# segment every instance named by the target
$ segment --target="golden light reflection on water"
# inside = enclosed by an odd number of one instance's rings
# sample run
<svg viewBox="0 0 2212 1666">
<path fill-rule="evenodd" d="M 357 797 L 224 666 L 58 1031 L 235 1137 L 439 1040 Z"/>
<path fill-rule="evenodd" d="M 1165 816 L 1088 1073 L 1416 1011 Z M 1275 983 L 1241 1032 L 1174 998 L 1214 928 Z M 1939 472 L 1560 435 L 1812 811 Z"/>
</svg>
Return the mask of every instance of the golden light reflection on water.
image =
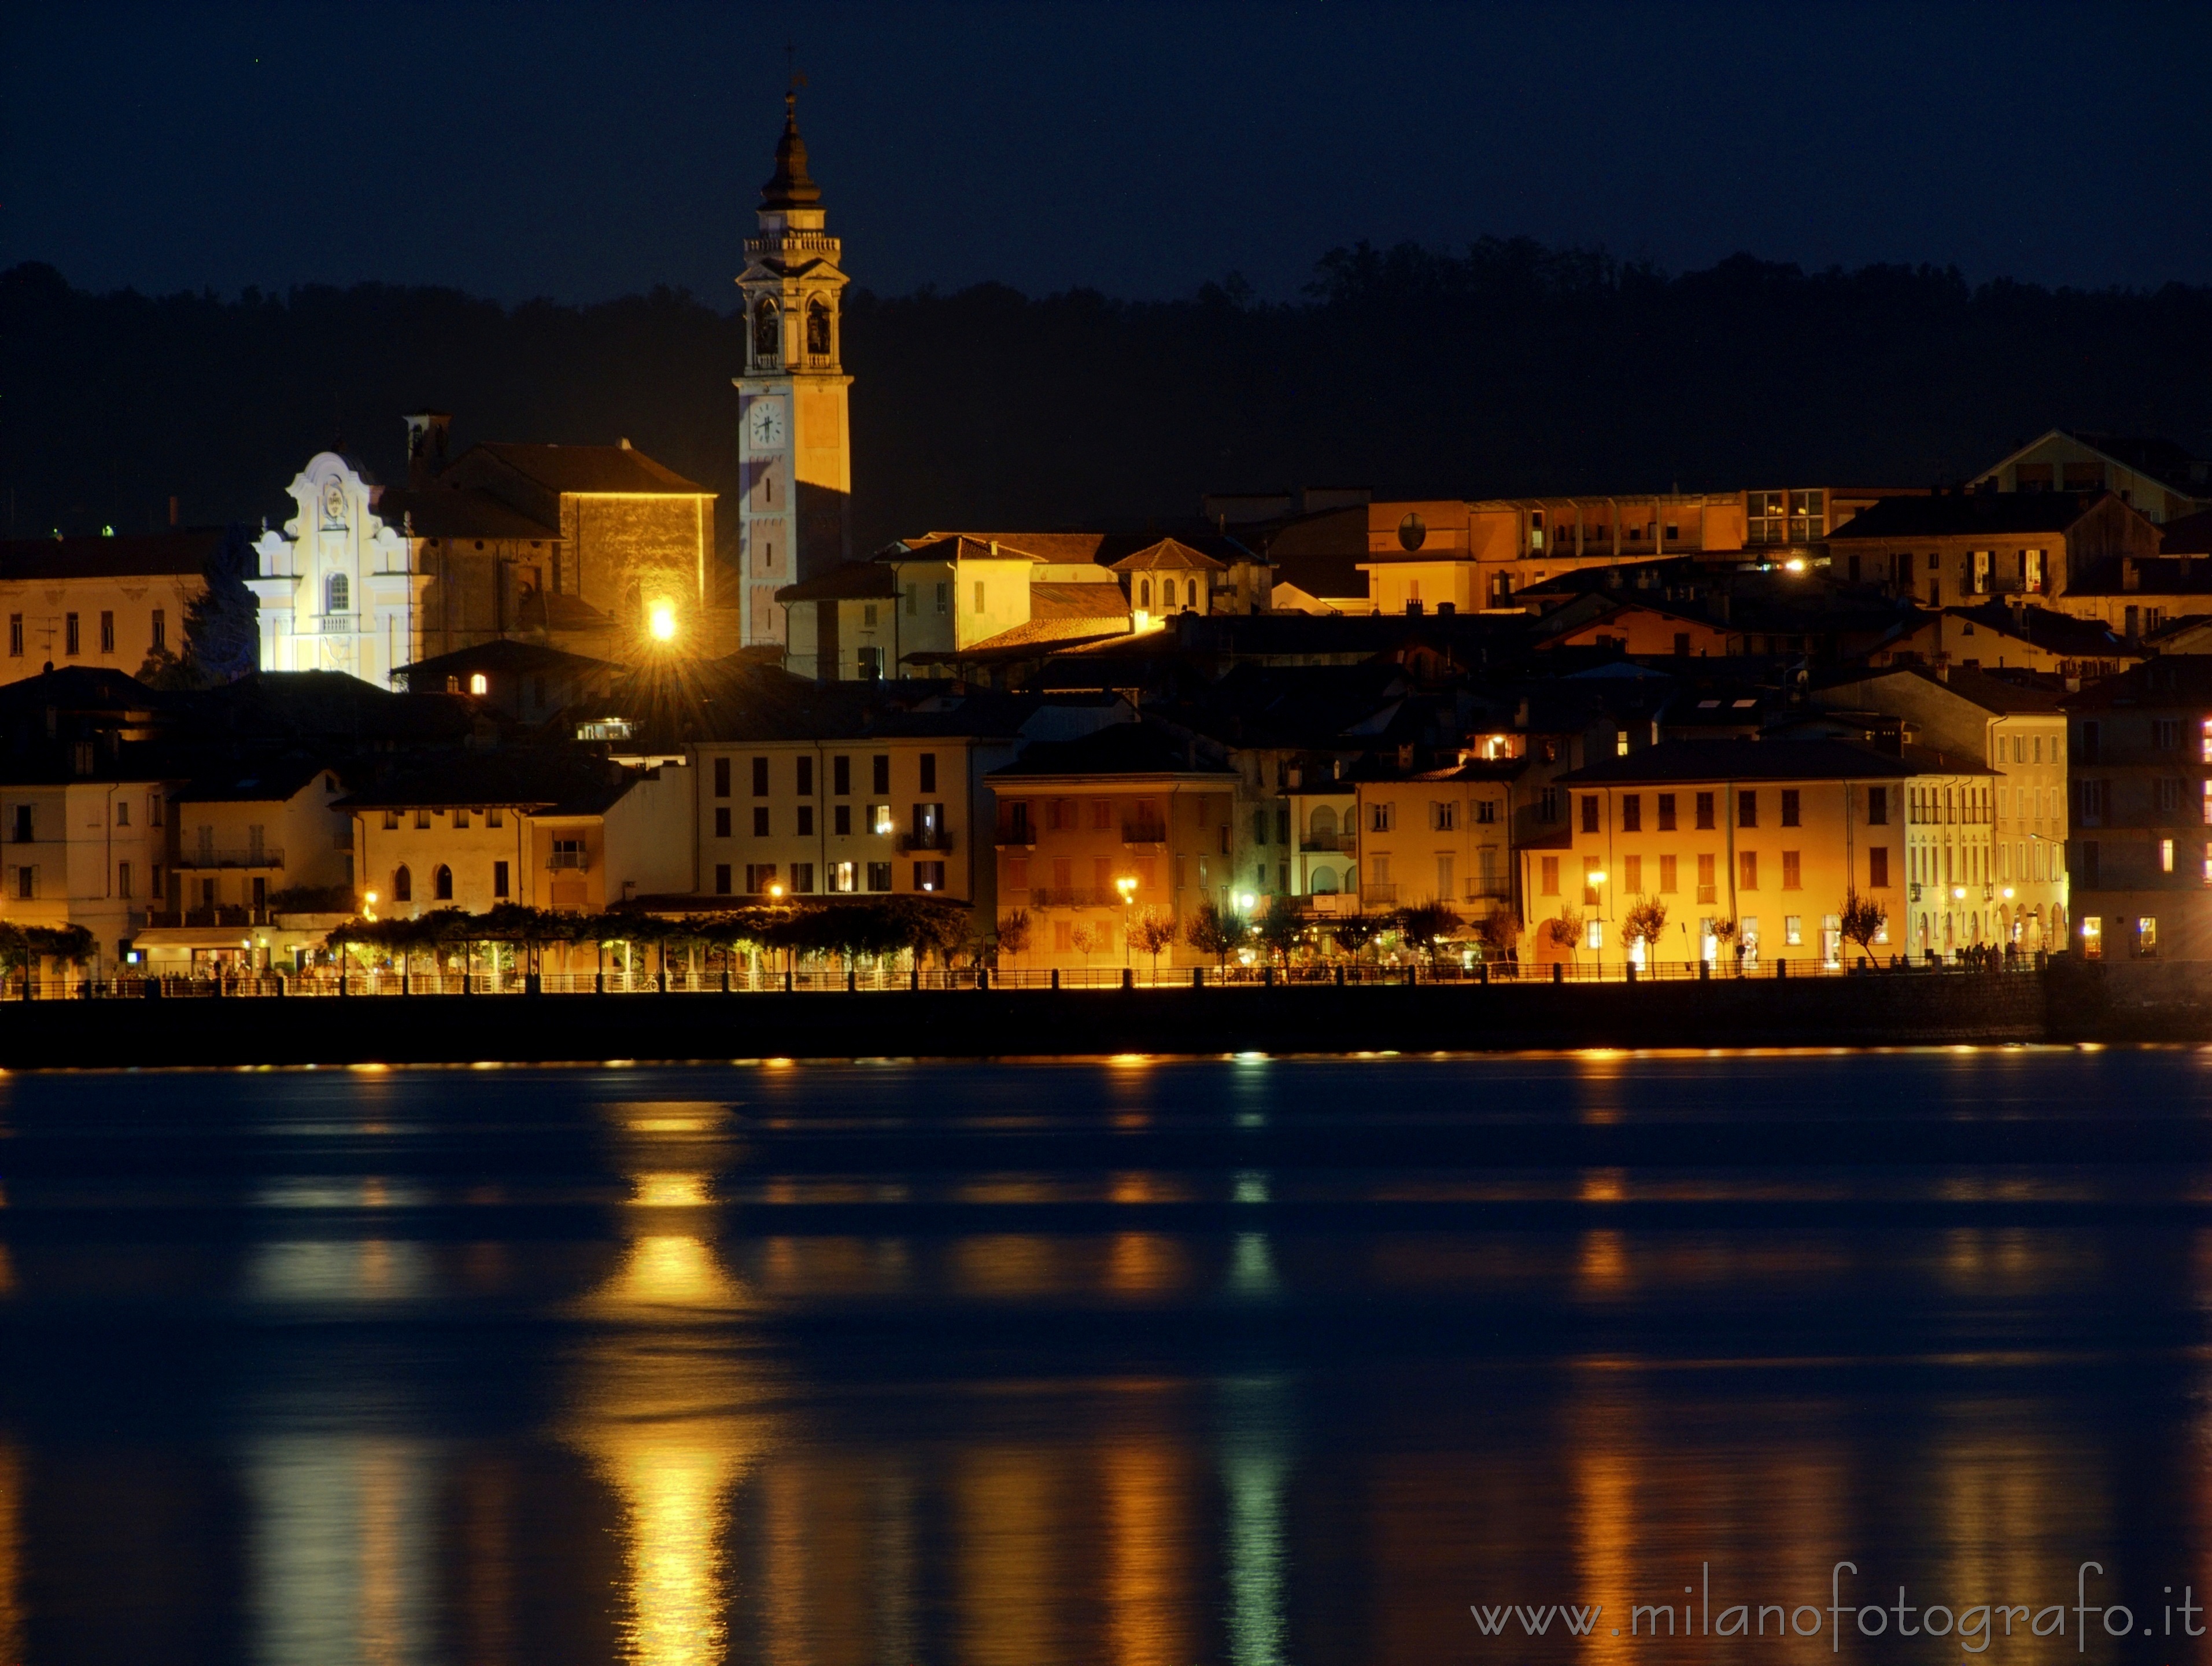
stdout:
<svg viewBox="0 0 2212 1666">
<path fill-rule="evenodd" d="M 1614 1296 L 1627 1287 L 1631 1278 L 1630 1261 L 1623 1237 L 1617 1230 L 1592 1230 L 1579 1235 L 1575 1272 L 1577 1291 L 1584 1295 Z"/>
<path fill-rule="evenodd" d="M 246 1456 L 248 1483 L 257 1507 L 248 1549 L 252 1604 L 261 1658 L 292 1662 L 416 1663 L 432 1660 L 435 1644 L 434 1560 L 437 1547 L 433 1520 L 436 1466 L 426 1442 L 397 1437 L 318 1432 L 266 1435 L 252 1442 Z"/>
<path fill-rule="evenodd" d="M 1116 1666 L 1177 1666 L 1200 1653 L 1191 1633 L 1192 1602 L 1188 1588 L 1194 1547 L 1185 1542 L 1193 1514 L 1192 1484 L 1185 1454 L 1169 1442 L 1124 1438 L 1109 1444 L 1102 1456 L 1102 1500 L 1107 1542 L 1108 1631 Z"/>
<path fill-rule="evenodd" d="M 1069 1537 L 1059 1504 L 1077 1491 L 1061 1474 L 1061 1455 L 1045 1448 L 990 1445 L 970 1450 L 952 1481 L 957 1565 L 958 1660 L 979 1666 L 1029 1666 L 1070 1657 L 1073 1651 L 1064 1626 L 1072 1616 L 1061 1597 L 1067 1577 L 1060 1555 Z"/>
<path fill-rule="evenodd" d="M 633 1202 L 642 1207 L 666 1208 L 705 1207 L 712 1201 L 708 1193 L 708 1178 L 704 1173 L 647 1172 L 635 1177 Z"/>
<path fill-rule="evenodd" d="M 16 1277 L 13 1259 L 8 1245 L 0 1242 L 0 1297 L 13 1294 L 16 1286 Z"/>
</svg>

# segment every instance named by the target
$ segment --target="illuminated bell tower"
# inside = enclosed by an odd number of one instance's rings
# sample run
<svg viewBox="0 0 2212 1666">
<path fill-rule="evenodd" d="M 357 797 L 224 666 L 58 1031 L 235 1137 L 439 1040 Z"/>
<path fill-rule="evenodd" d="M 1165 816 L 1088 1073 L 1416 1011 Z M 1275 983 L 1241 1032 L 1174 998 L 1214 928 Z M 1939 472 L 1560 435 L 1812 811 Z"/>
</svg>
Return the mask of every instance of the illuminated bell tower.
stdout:
<svg viewBox="0 0 2212 1666">
<path fill-rule="evenodd" d="M 747 645 L 784 641 L 784 612 L 772 599 L 777 588 L 814 575 L 850 557 L 850 467 L 848 391 L 851 378 L 841 370 L 841 293 L 848 280 L 840 266 L 841 240 L 827 234 L 820 189 L 809 177 L 791 92 L 772 178 L 762 189 L 758 234 L 744 242 L 745 268 L 737 280 L 746 306 L 746 374 L 733 380 L 741 395 L 739 447 L 743 489 L 738 524 L 743 593 L 742 641 Z"/>
</svg>

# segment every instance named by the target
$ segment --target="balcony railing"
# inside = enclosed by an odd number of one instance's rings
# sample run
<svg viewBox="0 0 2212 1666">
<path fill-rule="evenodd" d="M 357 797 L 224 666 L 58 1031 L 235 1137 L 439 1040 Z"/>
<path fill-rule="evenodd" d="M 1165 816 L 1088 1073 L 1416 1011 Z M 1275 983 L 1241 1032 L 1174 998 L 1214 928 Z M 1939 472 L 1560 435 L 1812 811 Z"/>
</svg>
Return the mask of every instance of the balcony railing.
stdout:
<svg viewBox="0 0 2212 1666">
<path fill-rule="evenodd" d="M 1159 844 L 1166 842 L 1166 830 L 1163 824 L 1139 822 L 1124 824 L 1122 828 L 1122 842 L 1126 844 Z"/>
<path fill-rule="evenodd" d="M 239 906 L 221 906 L 179 910 L 149 909 L 145 915 L 147 927 L 192 928 L 240 927 L 268 924 L 268 909 Z"/>
<path fill-rule="evenodd" d="M 1510 887 L 1503 878 L 1470 879 L 1465 883 L 1464 900 L 1472 901 L 1507 898 L 1510 895 Z"/>
<path fill-rule="evenodd" d="M 589 852 L 556 849 L 550 853 L 547 863 L 548 870 L 582 872 L 589 871 L 590 864 Z"/>
<path fill-rule="evenodd" d="M 1395 883 L 1362 885 L 1360 893 L 1363 906 L 1395 907 L 1398 899 L 1398 888 Z"/>
<path fill-rule="evenodd" d="M 358 615 L 351 612 L 337 613 L 333 612 L 313 616 L 317 630 L 321 634 L 352 634 L 356 632 Z"/>
<path fill-rule="evenodd" d="M 949 829 L 939 828 L 913 830 L 900 834 L 896 847 L 902 853 L 921 852 L 945 853 L 953 849 L 953 839 Z"/>
<path fill-rule="evenodd" d="M 996 842 L 1000 847 L 1026 848 L 1034 847 L 1036 842 L 1035 825 L 1028 823 L 1019 823 L 1000 829 L 996 835 Z"/>
<path fill-rule="evenodd" d="M 1031 907 L 1121 907 L 1124 900 L 1118 890 L 1111 887 L 1036 887 L 1030 890 L 1030 897 Z"/>
<path fill-rule="evenodd" d="M 1300 849 L 1305 853 L 1349 852 L 1356 850 L 1357 836 L 1351 833 L 1310 835 L 1301 840 Z"/>
<path fill-rule="evenodd" d="M 202 847 L 182 852 L 173 866 L 179 870 L 237 868 L 283 868 L 286 864 L 283 848 L 218 848 Z"/>
</svg>

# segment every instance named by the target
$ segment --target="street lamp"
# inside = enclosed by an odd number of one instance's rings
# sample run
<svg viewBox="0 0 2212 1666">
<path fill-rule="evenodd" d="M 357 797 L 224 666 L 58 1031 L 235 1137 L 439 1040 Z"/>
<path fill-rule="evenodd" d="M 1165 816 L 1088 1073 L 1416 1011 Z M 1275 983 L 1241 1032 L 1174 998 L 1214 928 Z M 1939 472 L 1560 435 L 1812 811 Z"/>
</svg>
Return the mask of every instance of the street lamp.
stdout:
<svg viewBox="0 0 2212 1666">
<path fill-rule="evenodd" d="M 781 900 L 785 893 L 785 886 L 780 882 L 771 882 L 768 888 L 770 897 L 775 900 Z"/>
<path fill-rule="evenodd" d="M 1120 894 L 1124 909 L 1124 928 L 1125 966 L 1133 966 L 1132 947 L 1130 942 L 1130 909 L 1139 882 L 1135 877 L 1125 875 L 1115 879 L 1115 887 Z"/>
<path fill-rule="evenodd" d="M 675 610 L 672 605 L 665 601 L 653 603 L 649 612 L 649 632 L 656 641 L 665 642 L 674 640 L 678 627 Z"/>
<path fill-rule="evenodd" d="M 1256 899 L 1254 894 L 1249 892 L 1240 893 L 1237 900 L 1241 910 L 1249 915 L 1255 906 Z"/>
</svg>

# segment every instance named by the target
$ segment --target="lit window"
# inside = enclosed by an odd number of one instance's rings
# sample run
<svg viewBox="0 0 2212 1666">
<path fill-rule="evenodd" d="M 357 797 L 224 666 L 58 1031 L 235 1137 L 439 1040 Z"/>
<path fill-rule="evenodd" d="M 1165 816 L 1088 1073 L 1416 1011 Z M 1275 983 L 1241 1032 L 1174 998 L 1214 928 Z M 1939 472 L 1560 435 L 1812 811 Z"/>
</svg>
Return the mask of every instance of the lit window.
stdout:
<svg viewBox="0 0 2212 1666">
<path fill-rule="evenodd" d="M 2160 841 L 2160 872 L 2169 873 L 2173 873 L 2174 842 L 2170 837 Z"/>
<path fill-rule="evenodd" d="M 489 678 L 483 672 L 471 674 L 468 689 L 471 695 L 483 696 L 489 694 Z"/>
</svg>

